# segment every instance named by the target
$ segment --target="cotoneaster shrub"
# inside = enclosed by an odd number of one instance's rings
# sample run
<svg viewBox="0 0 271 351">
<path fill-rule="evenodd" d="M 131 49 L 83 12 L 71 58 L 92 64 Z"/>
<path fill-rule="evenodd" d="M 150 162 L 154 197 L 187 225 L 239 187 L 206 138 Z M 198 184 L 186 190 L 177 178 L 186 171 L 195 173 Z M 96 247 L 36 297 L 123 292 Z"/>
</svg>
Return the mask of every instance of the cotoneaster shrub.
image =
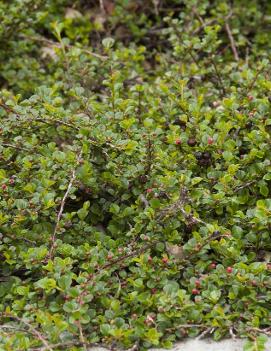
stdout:
<svg viewBox="0 0 271 351">
<path fill-rule="evenodd" d="M 150 2 L 146 4 L 132 1 L 102 2 L 105 8 L 83 2 L 45 1 L 32 7 L 30 0 L 0 4 L 0 15 L 5 19 L 0 35 L 8 50 L 1 58 L 0 128 L 0 192 L 1 264 L 0 289 L 1 305 L 0 345 L 3 350 L 84 350 L 97 343 L 109 347 L 143 349 L 156 345 L 170 347 L 173 341 L 189 336 L 211 335 L 216 339 L 226 336 L 250 337 L 245 350 L 264 350 L 265 335 L 270 335 L 271 273 L 270 255 L 271 167 L 270 144 L 270 41 L 265 28 L 270 22 L 270 4 L 257 1 L 237 1 L 232 8 L 224 1 Z"/>
</svg>

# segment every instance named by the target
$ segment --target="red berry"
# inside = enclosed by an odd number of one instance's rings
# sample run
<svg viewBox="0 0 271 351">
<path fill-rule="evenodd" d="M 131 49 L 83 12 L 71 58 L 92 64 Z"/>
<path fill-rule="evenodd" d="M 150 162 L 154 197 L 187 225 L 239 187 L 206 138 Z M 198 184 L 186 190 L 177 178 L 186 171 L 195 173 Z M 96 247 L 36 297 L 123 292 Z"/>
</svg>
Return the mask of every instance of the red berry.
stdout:
<svg viewBox="0 0 271 351">
<path fill-rule="evenodd" d="M 149 240 L 149 237 L 146 235 L 142 235 L 141 238 L 142 240 L 147 241 Z"/>
<path fill-rule="evenodd" d="M 151 193 L 153 191 L 152 188 L 148 188 L 147 191 L 147 193 Z"/>
<path fill-rule="evenodd" d="M 144 323 L 148 325 L 151 325 L 155 323 L 155 322 L 152 316 L 150 315 L 148 315 L 145 320 Z"/>
<path fill-rule="evenodd" d="M 229 274 L 233 272 L 233 268 L 231 267 L 227 267 L 227 273 L 229 273 Z"/>
<path fill-rule="evenodd" d="M 6 191 L 5 190 L 7 189 L 7 185 L 6 184 L 2 184 L 2 187 L 1 185 L 2 190 Z"/>
<path fill-rule="evenodd" d="M 162 260 L 163 263 L 166 264 L 167 264 L 169 260 L 168 259 L 167 257 L 163 257 Z"/>
<path fill-rule="evenodd" d="M 150 255 L 148 258 L 148 262 L 152 262 L 152 257 Z"/>
<path fill-rule="evenodd" d="M 154 294 L 158 291 L 157 290 L 156 288 L 152 288 L 151 291 L 152 294 Z"/>
<path fill-rule="evenodd" d="M 214 141 L 212 137 L 208 137 L 208 142 L 207 140 L 208 144 L 208 145 L 212 145 Z"/>
<path fill-rule="evenodd" d="M 216 263 L 214 262 L 213 261 L 210 265 L 211 270 L 212 269 L 215 269 L 216 267 Z"/>
<path fill-rule="evenodd" d="M 9 184 L 14 184 L 15 181 L 14 178 L 10 178 L 9 180 Z"/>
<path fill-rule="evenodd" d="M 198 289 L 194 288 L 193 290 L 192 288 L 192 294 L 194 295 L 198 295 L 200 293 Z"/>
<path fill-rule="evenodd" d="M 113 256 L 113 254 L 108 254 L 107 257 L 108 260 L 112 260 Z"/>
<path fill-rule="evenodd" d="M 199 288 L 201 284 L 200 280 L 196 280 L 195 282 L 195 286 L 198 288 Z"/>
<path fill-rule="evenodd" d="M 248 95 L 247 97 L 249 101 L 252 101 L 253 100 L 253 96 L 252 95 Z"/>
<path fill-rule="evenodd" d="M 176 145 L 180 145 L 181 144 L 181 140 L 180 139 L 176 139 L 175 143 Z"/>
</svg>

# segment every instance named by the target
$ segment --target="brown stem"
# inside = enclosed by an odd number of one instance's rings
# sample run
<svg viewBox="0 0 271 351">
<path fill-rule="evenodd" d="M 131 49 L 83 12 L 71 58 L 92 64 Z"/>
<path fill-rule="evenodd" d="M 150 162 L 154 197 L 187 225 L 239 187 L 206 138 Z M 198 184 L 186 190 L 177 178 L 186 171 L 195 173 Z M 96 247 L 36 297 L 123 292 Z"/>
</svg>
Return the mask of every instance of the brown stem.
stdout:
<svg viewBox="0 0 271 351">
<path fill-rule="evenodd" d="M 228 21 L 226 21 L 225 26 L 226 31 L 229 39 L 230 41 L 231 48 L 235 59 L 237 61 L 239 61 L 239 57 L 235 42 L 235 41 L 232 34 Z"/>
<path fill-rule="evenodd" d="M 76 168 L 81 160 L 82 150 L 77 157 L 76 165 L 72 171 L 72 173 L 68 186 L 64 195 L 61 201 L 60 208 L 58 213 L 56 222 L 55 226 L 51 239 L 51 247 L 49 253 L 49 257 L 51 260 L 54 252 L 56 237 L 59 230 L 60 224 L 67 198 L 68 198 L 70 192 L 76 178 Z"/>
<path fill-rule="evenodd" d="M 153 154 L 153 145 L 151 140 L 149 136 L 147 144 L 147 157 L 145 169 L 145 175 L 150 175 L 151 170 L 152 166 Z"/>
<path fill-rule="evenodd" d="M 54 46 L 58 48 L 62 48 L 61 44 L 51 40 L 47 39 L 43 37 L 37 37 L 24 35 L 20 35 L 21 38 L 27 39 L 35 41 L 47 43 L 49 45 Z M 102 60 L 106 60 L 109 58 L 106 56 L 100 55 L 84 48 L 79 48 L 81 51 L 87 54 L 100 59 Z M 75 47 L 73 45 L 65 44 L 65 48 L 66 47 L 71 49 Z"/>
<path fill-rule="evenodd" d="M 48 343 L 44 336 L 29 323 L 23 319 L 17 316 L 9 314 L 10 313 L 4 313 L 0 315 L 3 317 L 4 317 L 17 320 L 19 322 L 25 325 L 33 335 L 37 337 L 43 344 L 44 346 L 44 350 L 48 350 L 51 351 L 53 350 Z"/>
<path fill-rule="evenodd" d="M 14 145 L 7 143 L 1 143 L 0 145 L 6 147 L 12 148 L 18 150 L 29 152 L 32 150 L 30 149 L 29 149 L 22 147 Z"/>
<path fill-rule="evenodd" d="M 256 182 L 256 180 L 252 180 L 254 181 L 250 181 L 242 185 L 235 188 L 234 187 L 234 192 L 237 192 L 243 189 L 248 187 Z"/>
<path fill-rule="evenodd" d="M 80 342 L 81 342 L 85 351 L 87 351 L 87 348 L 85 339 L 83 333 L 82 325 L 81 324 L 79 320 L 77 323 L 79 331 L 80 338 Z"/>
<path fill-rule="evenodd" d="M 78 131 L 80 130 L 80 128 L 73 124 L 56 119 L 48 119 L 38 117 L 31 120 L 36 121 L 49 125 L 53 126 L 62 125 Z M 15 114 L 16 118 L 21 121 L 21 116 L 12 108 L 11 108 L 5 104 L 5 103 L 0 100 L 0 107 L 2 107 L 7 113 L 11 113 Z M 98 147 L 100 147 L 103 145 L 98 144 L 98 140 L 94 138 L 89 138 L 88 142 Z M 118 147 L 107 141 L 103 143 L 111 148 L 118 149 L 120 149 Z M 106 154 L 105 150 L 102 151 Z"/>
<path fill-rule="evenodd" d="M 210 59 L 215 71 L 216 76 L 218 80 L 221 92 L 221 97 L 222 97 L 226 95 L 226 91 L 221 77 L 216 64 L 214 59 L 213 58 L 212 56 Z"/>
<path fill-rule="evenodd" d="M 247 89 L 247 93 L 251 91 L 255 84 L 259 75 L 265 70 L 265 66 L 264 66 L 260 68 L 257 72 L 254 78 L 250 84 Z"/>
<path fill-rule="evenodd" d="M 208 328 L 208 327 L 202 324 L 181 324 L 171 328 L 167 328 L 166 331 L 170 332 L 175 331 L 179 329 L 185 328 L 183 329 L 196 328 L 194 327 L 199 328 L 204 328 L 204 329 Z"/>
<path fill-rule="evenodd" d="M 104 2 L 103 0 L 99 0 L 100 8 L 102 13 L 105 14 L 106 13 L 105 9 Z"/>
<path fill-rule="evenodd" d="M 255 331 L 255 332 L 264 334 L 268 336 L 271 336 L 271 327 L 270 327 L 263 329 L 258 328 L 254 327 L 252 328 L 248 328 L 247 331 L 253 331 L 251 332 Z"/>
<path fill-rule="evenodd" d="M 80 341 L 68 341 L 70 342 L 66 342 L 53 344 L 50 345 L 51 349 L 61 349 L 68 350 L 71 348 L 69 347 L 74 347 L 78 346 L 79 347 L 84 346 L 89 348 L 96 347 L 101 347 L 106 348 L 106 345 L 104 345 L 96 343 L 83 343 Z M 46 351 L 49 349 L 45 347 L 39 347 L 37 348 L 30 348 L 29 351 Z"/>
<path fill-rule="evenodd" d="M 81 129 L 77 127 L 70 123 L 59 120 L 54 120 L 46 119 L 38 117 L 33 120 L 37 121 L 50 125 L 54 124 L 54 123 L 66 126 L 76 130 L 77 130 Z M 6 112 L 15 114 L 15 115 L 17 119 L 21 119 L 21 117 L 14 109 L 10 107 L 0 100 L 0 107 L 2 107 Z"/>
</svg>

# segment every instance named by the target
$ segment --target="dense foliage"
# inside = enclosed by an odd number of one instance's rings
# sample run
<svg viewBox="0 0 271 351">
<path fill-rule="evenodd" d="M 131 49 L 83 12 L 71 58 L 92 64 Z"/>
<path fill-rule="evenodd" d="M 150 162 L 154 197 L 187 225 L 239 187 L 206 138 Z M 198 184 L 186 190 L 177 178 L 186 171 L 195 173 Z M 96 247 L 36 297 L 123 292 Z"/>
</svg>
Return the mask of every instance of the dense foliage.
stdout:
<svg viewBox="0 0 271 351">
<path fill-rule="evenodd" d="M 238 0 L 231 3 L 224 0 L 155 0 L 151 1 L 121 0 L 88 1 L 54 0 L 5 0 L 0 3 L 0 187 L 0 318 L 0 350 L 86 350 L 91 345 L 102 344 L 112 348 L 144 349 L 156 345 L 169 347 L 173 341 L 189 336 L 211 335 L 216 339 L 226 336 L 248 337 L 246 351 L 263 350 L 265 339 L 271 329 L 271 266 L 270 262 L 271 198 L 271 100 L 270 53 L 271 2 L 262 0 Z"/>
</svg>

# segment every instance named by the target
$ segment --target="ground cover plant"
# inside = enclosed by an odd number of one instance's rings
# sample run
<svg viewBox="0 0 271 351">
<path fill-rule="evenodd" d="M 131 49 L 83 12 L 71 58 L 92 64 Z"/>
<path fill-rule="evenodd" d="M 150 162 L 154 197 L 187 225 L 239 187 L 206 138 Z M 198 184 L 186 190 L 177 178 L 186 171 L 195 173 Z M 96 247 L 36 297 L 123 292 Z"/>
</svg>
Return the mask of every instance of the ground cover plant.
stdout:
<svg viewBox="0 0 271 351">
<path fill-rule="evenodd" d="M 116 349 L 143 350 L 153 346 L 170 347 L 175 340 L 187 337 L 247 337 L 246 351 L 263 350 L 266 337 L 271 334 L 271 265 L 270 261 L 271 197 L 270 39 L 271 5 L 270 1 L 242 0 L 233 1 L 209 0 L 161 1 L 109 0 L 100 1 L 38 0 L 11 0 L 0 2 L 0 263 L 0 350 L 86 350 L 96 344 Z"/>
</svg>

